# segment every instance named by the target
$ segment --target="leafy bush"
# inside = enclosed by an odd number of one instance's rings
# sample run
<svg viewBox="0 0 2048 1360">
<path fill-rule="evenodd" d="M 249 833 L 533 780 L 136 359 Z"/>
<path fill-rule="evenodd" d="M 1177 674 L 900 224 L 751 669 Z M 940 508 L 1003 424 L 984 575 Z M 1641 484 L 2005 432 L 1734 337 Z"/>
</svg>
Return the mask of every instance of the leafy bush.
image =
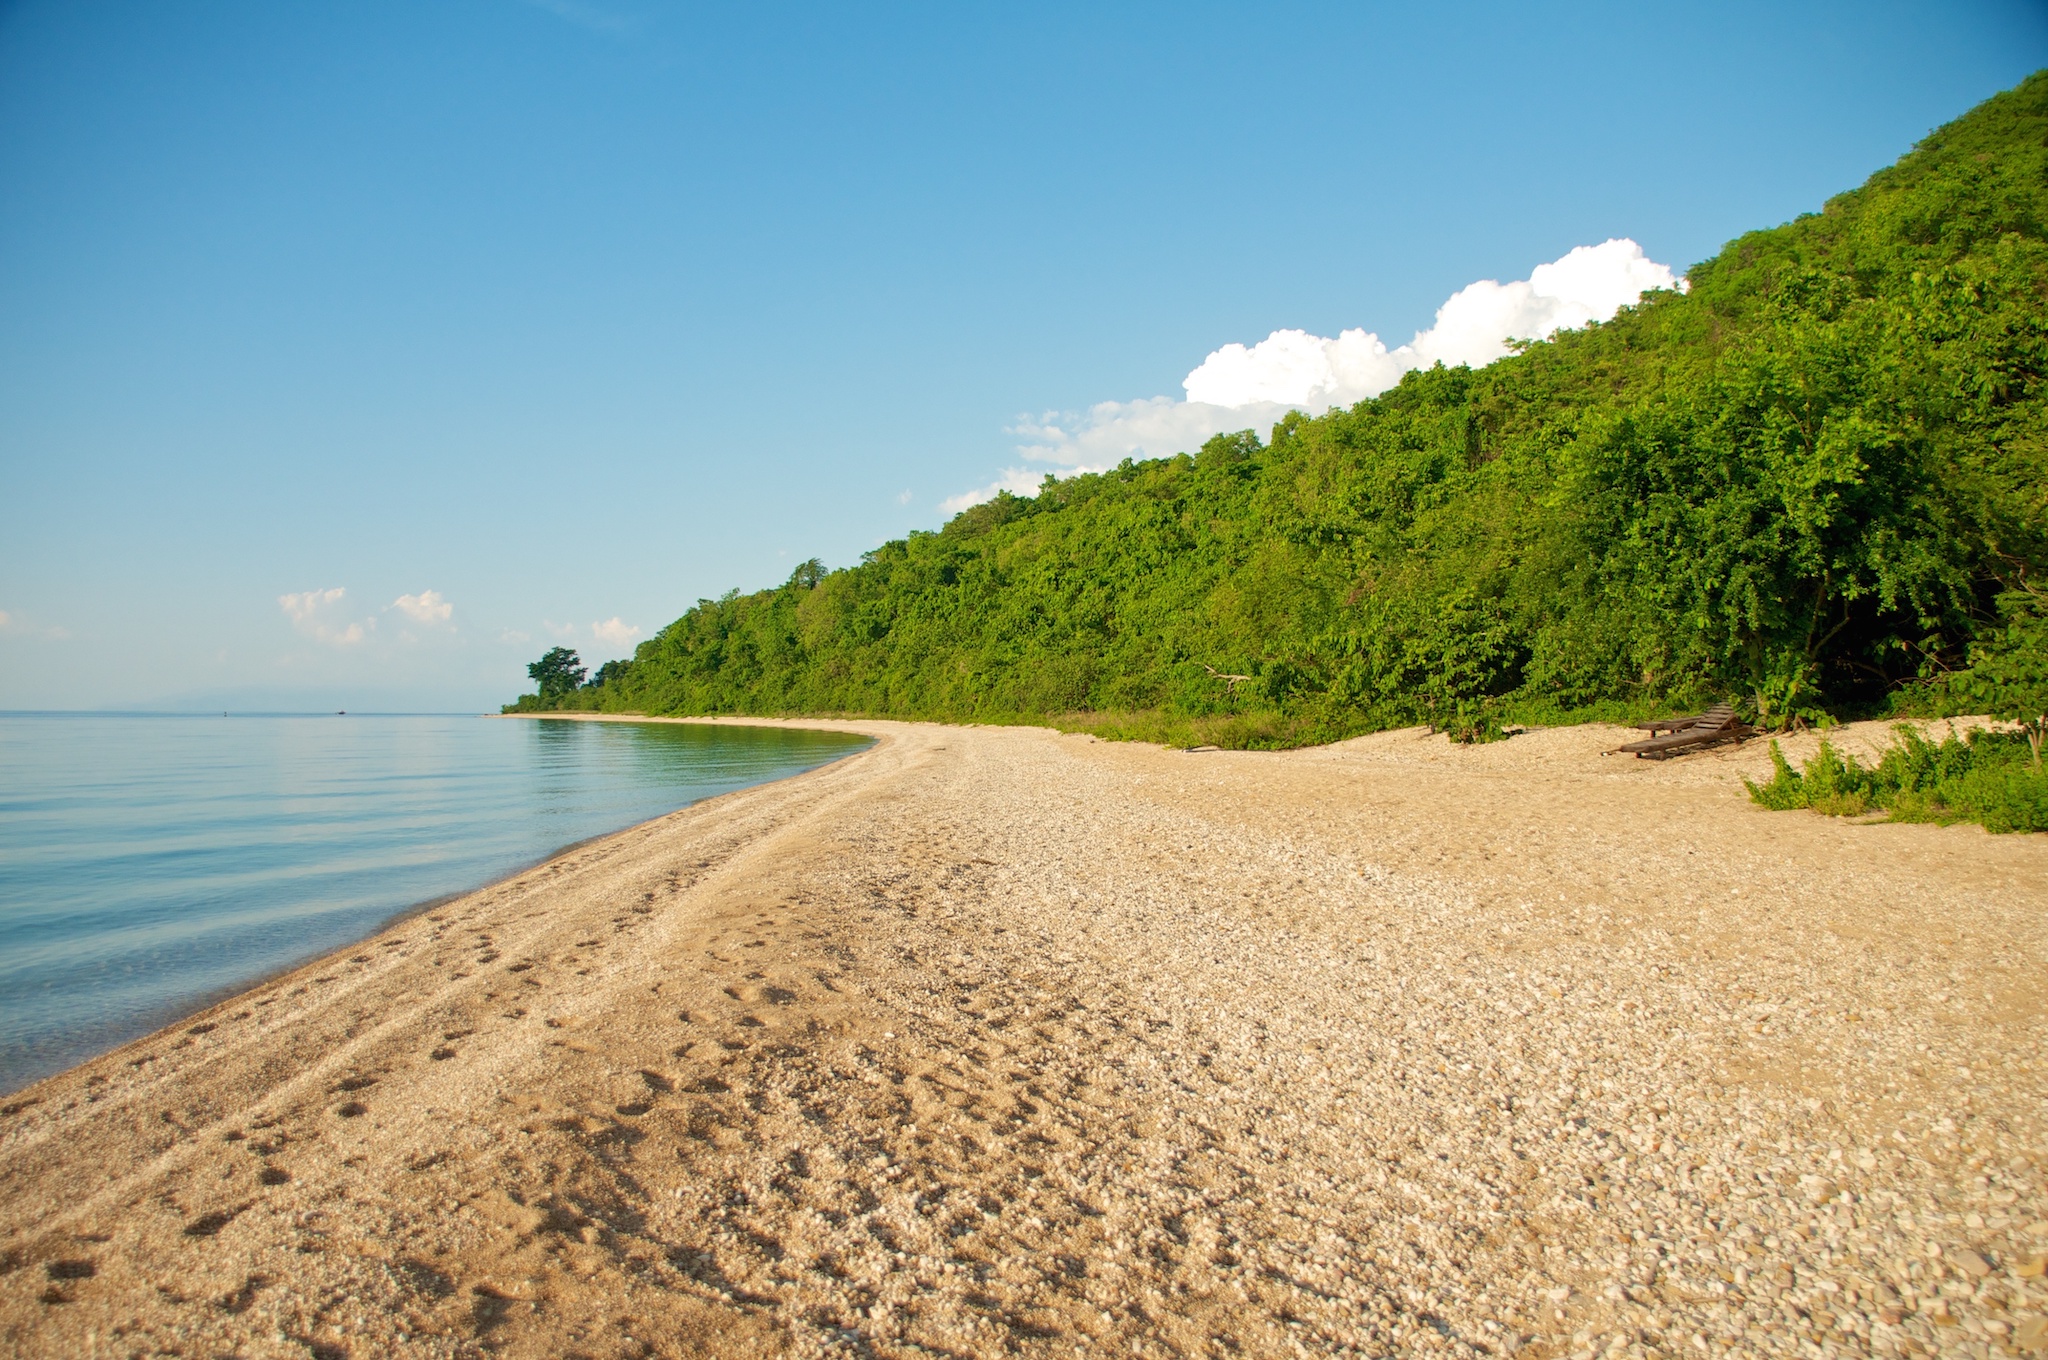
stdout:
<svg viewBox="0 0 2048 1360">
<path fill-rule="evenodd" d="M 1954 679 L 1953 688 L 1969 704 L 1998 717 L 2019 723 L 2032 751 L 2032 764 L 2037 772 L 2042 768 L 2044 739 L 2048 739 L 2048 607 L 2037 592 L 2022 589 L 2008 592 L 1997 602 L 2006 627 L 1972 648 L 1972 666 Z"/>
<path fill-rule="evenodd" d="M 1775 740 L 1770 744 L 1775 776 L 1764 785 L 1745 780 L 1753 801 L 1772 810 L 1808 809 L 1830 815 L 1851 816 L 1884 809 L 1893 821 L 1979 822 L 1992 832 L 2048 831 L 2048 775 L 2037 766 L 2025 734 L 1972 732 L 1960 737 L 1952 731 L 1937 744 L 1910 725 L 1903 724 L 1874 767 L 1865 767 L 1824 740 L 1802 773 L 1793 770 Z"/>
</svg>

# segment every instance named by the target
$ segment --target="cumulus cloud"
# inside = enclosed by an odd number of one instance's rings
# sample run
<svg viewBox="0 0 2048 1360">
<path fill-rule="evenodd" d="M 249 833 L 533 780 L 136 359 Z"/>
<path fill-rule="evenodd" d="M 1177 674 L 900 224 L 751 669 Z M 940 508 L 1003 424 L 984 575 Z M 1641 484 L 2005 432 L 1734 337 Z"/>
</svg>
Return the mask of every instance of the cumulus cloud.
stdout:
<svg viewBox="0 0 2048 1360">
<path fill-rule="evenodd" d="M 1510 339 L 1542 339 L 1558 330 L 1604 320 L 1651 289 L 1679 286 L 1670 268 L 1649 260 L 1633 240 L 1613 239 L 1598 246 L 1580 246 L 1558 260 L 1534 268 L 1529 279 L 1504 284 L 1490 280 L 1477 281 L 1451 296 L 1437 311 L 1433 326 L 1417 333 L 1409 343 L 1390 350 L 1376 334 L 1360 329 L 1345 330 L 1333 340 L 1297 330 L 1279 330 L 1255 345 L 1229 344 L 1211 353 L 1184 381 L 1188 402 L 1237 409 L 1264 403 L 1315 408 L 1350 404 L 1386 391 L 1408 370 L 1435 364 L 1483 366 L 1508 354 Z"/>
<path fill-rule="evenodd" d="M 428 589 L 416 595 L 406 594 L 397 598 L 389 608 L 396 609 L 414 621 L 423 624 L 447 623 L 452 615 L 452 604 L 434 590 Z"/>
<path fill-rule="evenodd" d="M 1330 339 L 1296 329 L 1278 330 L 1251 346 L 1232 342 L 1212 352 L 1184 379 L 1184 401 L 1165 396 L 1098 404 L 1081 413 L 1045 413 L 1009 427 L 1025 459 L 1072 473 L 1103 470 L 1127 457 L 1161 457 L 1193 449 L 1214 434 L 1274 423 L 1290 408 L 1316 412 L 1374 397 L 1397 383 L 1405 372 L 1439 363 L 1482 366 L 1509 354 L 1509 341 L 1545 339 L 1556 331 L 1607 319 L 1651 289 L 1685 287 L 1668 266 L 1649 260 L 1637 242 L 1614 238 L 1596 246 L 1581 246 L 1512 283 L 1480 280 L 1456 292 L 1438 308 L 1433 324 L 1391 350 L 1375 332 L 1351 328 Z M 1013 468 L 993 483 L 946 500 L 941 507 L 951 513 L 993 497 L 999 490 L 1034 490 L 1042 473 Z"/>
<path fill-rule="evenodd" d="M 277 598 L 280 606 L 300 632 L 321 642 L 338 646 L 348 646 L 363 642 L 367 629 L 374 627 L 374 619 L 339 626 L 328 621 L 330 610 L 345 598 L 345 588 L 336 588 L 283 594 Z"/>
<path fill-rule="evenodd" d="M 621 648 L 629 646 L 642 633 L 639 627 L 625 624 L 620 617 L 616 616 L 607 621 L 592 623 L 591 633 L 597 641 Z"/>
</svg>

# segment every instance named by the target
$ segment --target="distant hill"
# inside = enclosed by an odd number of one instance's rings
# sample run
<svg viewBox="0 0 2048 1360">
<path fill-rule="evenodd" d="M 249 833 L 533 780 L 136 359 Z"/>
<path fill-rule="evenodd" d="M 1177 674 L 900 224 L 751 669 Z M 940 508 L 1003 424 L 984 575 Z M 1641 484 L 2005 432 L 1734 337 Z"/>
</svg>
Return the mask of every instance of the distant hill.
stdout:
<svg viewBox="0 0 2048 1360">
<path fill-rule="evenodd" d="M 1423 721 L 1482 736 L 1508 720 L 1572 718 L 1729 695 L 1769 721 L 1912 706 L 2034 604 L 2048 546 L 2048 71 L 1976 108 L 1817 213 L 1739 238 L 1690 272 L 1689 293 L 1653 293 L 1609 322 L 1562 334 L 1485 368 L 1415 371 L 1379 399 L 1210 441 L 1197 452 L 1047 483 L 1034 498 L 1004 495 L 829 573 L 810 562 L 779 588 L 704 601 L 555 707 L 667 713 L 851 713 L 973 721 L 1036 720 L 1243 745 L 1290 744 Z"/>
</svg>

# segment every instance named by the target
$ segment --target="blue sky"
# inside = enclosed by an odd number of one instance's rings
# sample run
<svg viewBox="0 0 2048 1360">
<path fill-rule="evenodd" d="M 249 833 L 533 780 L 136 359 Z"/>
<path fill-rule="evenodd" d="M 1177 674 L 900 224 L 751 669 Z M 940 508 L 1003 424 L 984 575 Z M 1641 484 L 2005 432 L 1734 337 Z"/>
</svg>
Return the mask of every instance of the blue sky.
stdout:
<svg viewBox="0 0 2048 1360">
<path fill-rule="evenodd" d="M 0 708 L 196 705 L 482 709 L 519 692 L 525 663 L 560 636 L 592 659 L 622 653 L 701 597 L 777 583 L 804 557 L 844 566 L 884 539 L 942 523 L 947 500 L 1049 466 L 1019 453 L 1049 425 L 1078 429 L 1095 403 L 1169 397 L 1217 349 L 1295 327 L 1321 338 L 1362 326 L 1398 346 L 1474 280 L 1528 280 L 1534 267 L 1617 237 L 1680 272 L 1734 235 L 1817 207 L 1981 99 L 2048 63 L 2048 12 L 2035 3 L 1681 5 L 667 6 L 620 0 L 161 4 L 70 1 L 0 7 Z"/>
</svg>

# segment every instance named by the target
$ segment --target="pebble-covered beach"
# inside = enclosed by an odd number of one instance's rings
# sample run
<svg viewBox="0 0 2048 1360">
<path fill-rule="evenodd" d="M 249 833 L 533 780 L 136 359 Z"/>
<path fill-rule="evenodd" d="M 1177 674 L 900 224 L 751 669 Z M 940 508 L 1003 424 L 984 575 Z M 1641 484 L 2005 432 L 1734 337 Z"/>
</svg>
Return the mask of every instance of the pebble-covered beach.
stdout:
<svg viewBox="0 0 2048 1360">
<path fill-rule="evenodd" d="M 881 742 L 819 772 L 726 796 L 570 852 L 0 1103 L 0 1347 L 21 1356 L 1485 1355 L 1530 1357 L 2006 1355 L 2048 1351 L 2048 1089 L 2042 1077 L 2048 838 L 1761 811 L 1739 780 L 1769 769 L 1763 742 L 1658 763 L 1598 755 L 1629 735 L 1598 726 L 1540 731 L 1473 748 L 1410 730 L 1294 753 L 1177 752 L 1036 730 L 847 722 Z M 1883 729 L 1856 727 L 1836 741 L 1868 749 Z"/>
</svg>

